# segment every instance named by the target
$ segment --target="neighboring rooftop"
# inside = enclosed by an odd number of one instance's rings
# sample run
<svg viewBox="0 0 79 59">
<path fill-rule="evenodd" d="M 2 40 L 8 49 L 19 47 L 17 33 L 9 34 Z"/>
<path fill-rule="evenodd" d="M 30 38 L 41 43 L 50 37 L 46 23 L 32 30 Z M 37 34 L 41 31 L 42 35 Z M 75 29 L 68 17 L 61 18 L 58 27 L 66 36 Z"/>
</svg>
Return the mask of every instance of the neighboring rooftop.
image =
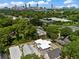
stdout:
<svg viewBox="0 0 79 59">
<path fill-rule="evenodd" d="M 2 57 L 0 53 L 0 58 L 1 59 L 2 59 L 1 56 Z"/>
<path fill-rule="evenodd" d="M 11 47 L 9 48 L 10 54 L 11 59 L 20 59 L 20 58 L 22 54 L 22 53 L 19 48 L 18 46 L 13 46 L 15 47 Z"/>
<path fill-rule="evenodd" d="M 51 50 L 47 51 L 47 52 L 49 59 L 56 59 L 60 58 L 61 51 L 58 47 L 56 50 L 55 48 L 52 52 Z"/>
<path fill-rule="evenodd" d="M 37 33 L 39 36 L 46 35 L 46 32 L 40 27 L 41 28 L 37 28 Z"/>
<path fill-rule="evenodd" d="M 64 45 L 65 45 L 71 42 L 68 37 L 68 36 L 64 38 L 60 38 L 59 40 L 56 40 L 59 44 Z"/>
<path fill-rule="evenodd" d="M 61 18 L 52 17 L 47 19 L 51 19 L 52 21 L 56 21 L 67 22 L 71 22 L 71 20 L 69 20 L 62 18 Z M 46 18 L 45 17 L 45 19 L 46 19 Z"/>
<path fill-rule="evenodd" d="M 34 52 L 31 46 L 26 44 L 24 44 L 22 48 L 23 48 L 23 52 L 21 51 L 21 47 L 17 46 L 11 47 L 9 48 L 10 54 L 11 59 L 21 59 L 22 53 L 25 55 L 31 54 L 35 53 Z"/>
<path fill-rule="evenodd" d="M 51 42 L 46 40 L 39 39 L 35 41 L 36 44 L 38 48 L 45 49 L 50 48 L 51 47 L 50 43 L 51 45 Z"/>
<path fill-rule="evenodd" d="M 23 51 L 24 55 L 33 54 L 34 52 L 31 46 L 26 44 L 23 46 Z"/>
</svg>

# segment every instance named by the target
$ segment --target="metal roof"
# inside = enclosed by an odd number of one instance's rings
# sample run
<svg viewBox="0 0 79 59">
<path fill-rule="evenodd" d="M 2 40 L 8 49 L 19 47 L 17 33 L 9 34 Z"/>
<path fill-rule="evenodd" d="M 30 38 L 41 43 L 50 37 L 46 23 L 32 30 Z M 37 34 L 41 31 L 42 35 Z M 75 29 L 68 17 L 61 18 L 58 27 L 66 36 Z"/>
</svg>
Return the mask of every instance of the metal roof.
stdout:
<svg viewBox="0 0 79 59">
<path fill-rule="evenodd" d="M 24 44 L 22 48 L 21 46 L 22 46 L 21 44 L 19 48 L 19 46 L 14 46 L 9 48 L 10 54 L 11 59 L 21 59 L 22 53 L 25 55 L 31 54 L 35 53 L 34 52 L 31 46 L 26 44 Z M 23 48 L 23 52 L 22 50 Z"/>
<path fill-rule="evenodd" d="M 49 59 L 54 59 L 60 57 L 61 51 L 58 47 L 57 49 L 52 50 L 54 51 L 48 50 L 47 53 L 49 57 Z"/>
</svg>

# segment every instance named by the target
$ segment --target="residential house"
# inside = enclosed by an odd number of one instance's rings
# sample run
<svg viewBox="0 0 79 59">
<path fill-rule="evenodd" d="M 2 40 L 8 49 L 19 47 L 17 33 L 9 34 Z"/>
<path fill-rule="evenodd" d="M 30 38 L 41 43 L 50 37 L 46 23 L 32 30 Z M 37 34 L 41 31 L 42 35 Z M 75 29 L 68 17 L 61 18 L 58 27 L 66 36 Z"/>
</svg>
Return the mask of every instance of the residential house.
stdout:
<svg viewBox="0 0 79 59">
<path fill-rule="evenodd" d="M 60 59 L 61 54 L 61 50 L 58 48 L 54 49 L 53 51 L 51 50 L 49 50 L 45 53 L 44 58 L 47 59 Z"/>
<path fill-rule="evenodd" d="M 57 42 L 61 45 L 65 45 L 69 43 L 70 43 L 70 41 L 68 37 L 68 36 L 64 38 L 65 37 L 63 37 L 58 40 L 55 41 Z"/>
<path fill-rule="evenodd" d="M 34 54 L 34 52 L 31 46 L 26 44 L 23 45 L 10 47 L 9 49 L 10 53 L 10 59 L 21 59 L 21 56 L 24 55 L 24 56 L 30 54 Z"/>
<path fill-rule="evenodd" d="M 37 29 L 37 33 L 39 37 L 44 36 L 46 36 L 46 32 L 41 28 L 43 27 L 38 27 Z"/>
<path fill-rule="evenodd" d="M 51 42 L 47 40 L 45 40 L 39 39 L 35 41 L 35 43 L 37 46 L 37 48 L 46 49 L 50 48 L 51 46 Z"/>
</svg>

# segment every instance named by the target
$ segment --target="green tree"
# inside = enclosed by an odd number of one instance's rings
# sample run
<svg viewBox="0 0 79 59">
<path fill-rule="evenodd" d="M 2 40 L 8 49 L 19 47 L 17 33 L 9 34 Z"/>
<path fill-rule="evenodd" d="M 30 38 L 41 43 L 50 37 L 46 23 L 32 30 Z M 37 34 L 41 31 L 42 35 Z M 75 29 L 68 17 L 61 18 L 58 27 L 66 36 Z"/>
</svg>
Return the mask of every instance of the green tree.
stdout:
<svg viewBox="0 0 79 59">
<path fill-rule="evenodd" d="M 68 36 L 72 34 L 72 29 L 67 27 L 63 28 L 61 30 L 61 36 Z"/>
<path fill-rule="evenodd" d="M 37 39 L 37 36 L 36 27 L 32 25 L 29 25 L 24 31 L 24 35 L 25 39 L 29 40 L 33 40 Z"/>
<path fill-rule="evenodd" d="M 73 34 L 71 35 L 70 35 L 69 39 L 72 41 L 74 41 L 78 39 L 79 37 L 79 36 L 77 36 Z"/>
<path fill-rule="evenodd" d="M 74 35 L 79 36 L 79 30 L 76 30 L 74 33 Z"/>
<path fill-rule="evenodd" d="M 42 26 L 43 24 L 44 23 L 37 18 L 33 18 L 35 19 L 31 19 L 30 22 L 32 24 L 36 26 Z"/>
<path fill-rule="evenodd" d="M 48 27 L 46 29 L 48 35 L 52 40 L 53 38 L 53 40 L 58 38 L 58 35 L 60 31 L 59 28 L 59 26 L 53 25 L 48 25 Z"/>
<path fill-rule="evenodd" d="M 79 59 L 79 45 L 78 47 L 79 43 L 79 39 L 76 41 L 74 41 L 67 45 L 62 48 L 62 55 L 63 59 L 66 57 L 68 58 L 66 59 Z"/>
</svg>

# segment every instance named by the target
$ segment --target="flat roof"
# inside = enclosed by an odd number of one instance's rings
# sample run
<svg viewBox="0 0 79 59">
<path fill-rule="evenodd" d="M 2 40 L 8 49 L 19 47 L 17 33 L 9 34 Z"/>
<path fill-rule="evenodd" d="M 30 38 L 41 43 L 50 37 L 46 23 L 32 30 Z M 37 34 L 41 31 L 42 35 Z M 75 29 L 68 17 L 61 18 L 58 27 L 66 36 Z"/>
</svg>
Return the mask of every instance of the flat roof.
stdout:
<svg viewBox="0 0 79 59">
<path fill-rule="evenodd" d="M 10 54 L 10 58 L 13 59 L 21 59 L 22 53 L 21 48 L 18 46 L 14 46 L 9 48 Z M 24 44 L 23 47 L 23 51 L 24 55 L 33 54 L 34 52 L 31 46 L 27 44 Z M 21 46 L 21 45 L 20 44 L 20 46 Z"/>
<path fill-rule="evenodd" d="M 1 53 L 0 55 L 0 59 L 3 59 L 1 57 Z"/>
<path fill-rule="evenodd" d="M 15 47 L 11 47 L 9 48 L 10 54 L 11 59 L 20 59 L 20 58 L 22 54 L 22 53 L 19 48 L 18 46 L 13 46 Z"/>
<path fill-rule="evenodd" d="M 31 46 L 26 44 L 23 46 L 23 51 L 24 55 L 33 54 L 34 52 Z"/>
<path fill-rule="evenodd" d="M 47 19 L 52 19 L 54 21 L 60 21 L 67 22 L 72 20 L 68 20 L 63 18 L 61 18 L 52 17 Z"/>
<path fill-rule="evenodd" d="M 38 48 L 46 49 L 51 47 L 50 43 L 51 45 L 51 41 L 44 40 L 40 39 L 36 40 L 35 43 L 36 43 Z"/>
</svg>

